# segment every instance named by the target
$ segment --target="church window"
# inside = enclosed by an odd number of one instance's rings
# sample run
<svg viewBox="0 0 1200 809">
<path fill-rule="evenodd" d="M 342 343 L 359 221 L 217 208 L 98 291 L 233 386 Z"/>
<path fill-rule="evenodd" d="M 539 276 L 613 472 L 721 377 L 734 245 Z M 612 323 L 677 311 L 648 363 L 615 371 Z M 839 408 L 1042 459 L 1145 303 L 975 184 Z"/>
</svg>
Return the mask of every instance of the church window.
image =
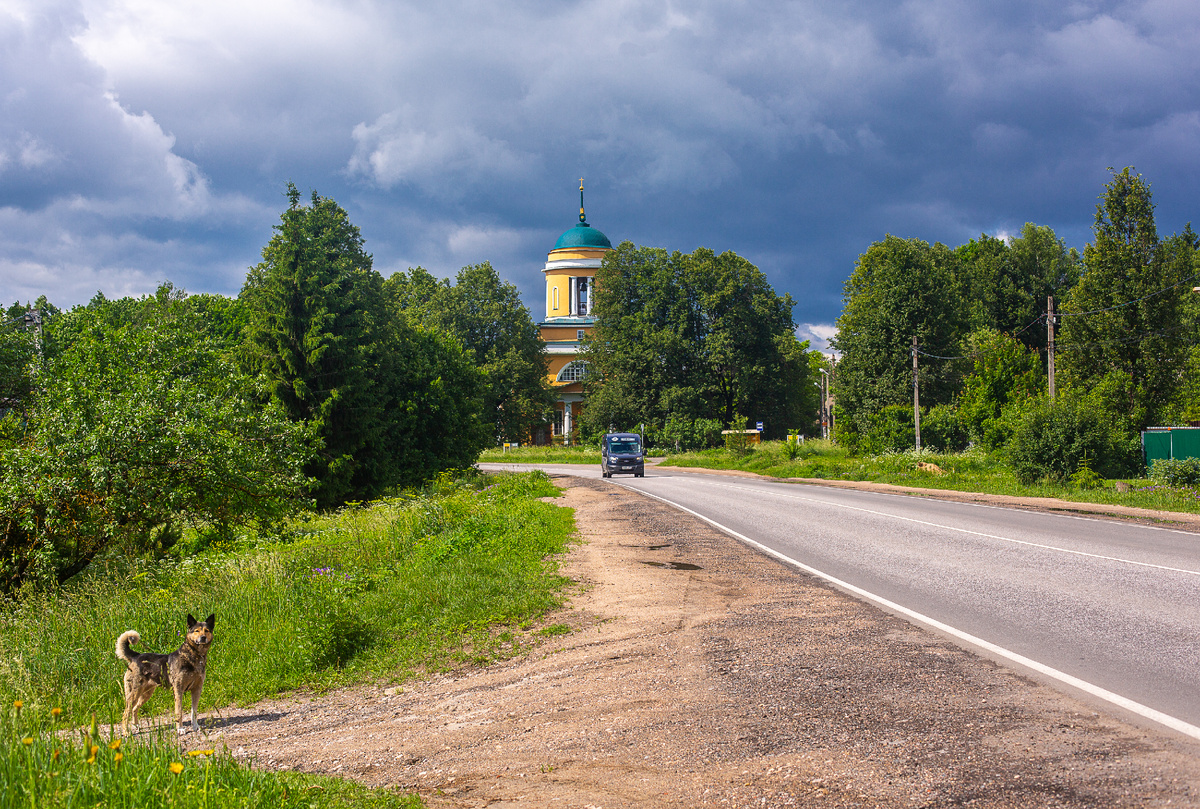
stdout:
<svg viewBox="0 0 1200 809">
<path fill-rule="evenodd" d="M 588 373 L 588 368 L 587 363 L 580 361 L 573 361 L 564 367 L 557 376 L 557 381 L 564 382 L 582 381 Z"/>
<path fill-rule="evenodd" d="M 578 315 L 586 315 L 590 313 L 588 290 L 588 277 L 579 277 L 577 286 L 578 300 L 576 309 Z"/>
</svg>

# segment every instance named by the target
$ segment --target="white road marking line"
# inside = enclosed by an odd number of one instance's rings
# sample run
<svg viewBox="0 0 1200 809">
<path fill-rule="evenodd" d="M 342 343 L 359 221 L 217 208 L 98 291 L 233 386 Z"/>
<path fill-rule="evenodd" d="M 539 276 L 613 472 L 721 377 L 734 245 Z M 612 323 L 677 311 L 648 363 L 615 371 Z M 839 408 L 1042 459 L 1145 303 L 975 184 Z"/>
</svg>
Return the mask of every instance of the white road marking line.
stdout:
<svg viewBox="0 0 1200 809">
<path fill-rule="evenodd" d="M 896 603 L 809 566 L 731 529 L 718 522 L 669 499 L 623 484 L 615 484 L 668 504 L 700 519 L 725 533 L 774 557 L 891 611 L 905 616 L 918 623 L 931 627 L 1021 666 L 1037 672 L 1156 723 L 1200 741 L 1200 727 L 1196 726 L 992 643 Z"/>
<path fill-rule="evenodd" d="M 856 506 L 852 506 L 820 499 L 730 484 L 711 483 L 714 486 L 762 494 L 766 493 L 777 497 L 800 500 L 828 506 L 861 512 L 930 527 L 953 531 L 1004 542 L 1085 557 L 1196 576 L 1200 576 L 1200 571 L 1173 567 L 1069 549 L 956 527 Z"/>
</svg>

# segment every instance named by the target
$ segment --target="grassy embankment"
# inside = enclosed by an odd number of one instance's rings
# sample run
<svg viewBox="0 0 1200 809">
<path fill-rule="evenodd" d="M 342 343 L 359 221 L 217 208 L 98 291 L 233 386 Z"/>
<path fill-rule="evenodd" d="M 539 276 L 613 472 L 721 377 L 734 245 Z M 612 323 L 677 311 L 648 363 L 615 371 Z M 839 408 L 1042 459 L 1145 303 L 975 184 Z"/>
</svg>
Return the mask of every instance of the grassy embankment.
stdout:
<svg viewBox="0 0 1200 809">
<path fill-rule="evenodd" d="M 1074 502 L 1118 505 L 1160 510 L 1200 513 L 1200 494 L 1194 488 L 1165 486 L 1146 479 L 1127 479 L 1128 491 L 1118 491 L 1115 481 L 1103 481 L 1093 489 L 1045 481 L 1031 485 L 1020 484 L 999 455 L 976 450 L 959 453 L 908 452 L 869 456 L 853 456 L 828 440 L 809 440 L 792 449 L 784 442 L 767 442 L 745 454 L 718 449 L 669 456 L 662 464 L 671 466 L 743 470 L 770 477 L 866 481 L 922 488 L 1033 497 L 1052 497 Z M 919 469 L 918 463 L 933 464 L 942 472 Z"/>
<path fill-rule="evenodd" d="M 557 554 L 564 551 L 574 526 L 571 512 L 537 499 L 558 494 L 545 475 L 534 473 L 443 483 L 422 494 L 393 498 L 294 523 L 280 540 L 244 538 L 237 548 L 216 548 L 172 562 L 126 564 L 115 558 L 94 564 L 85 578 L 51 593 L 28 593 L 0 606 L 0 806 L 60 807 L 77 806 L 420 806 L 415 797 L 365 789 L 334 779 L 250 770 L 200 736 L 188 734 L 181 750 L 172 736 L 126 741 L 105 734 L 55 733 L 56 728 L 85 725 L 94 714 L 103 723 L 120 722 L 123 665 L 113 657 L 114 640 L 125 629 L 139 630 L 145 650 L 168 651 L 180 644 L 185 614 L 216 615 L 216 637 L 200 710 L 219 718 L 221 705 L 243 704 L 293 689 L 322 689 L 365 680 L 402 681 L 420 674 L 509 656 L 558 628 L 536 629 L 537 618 L 561 603 L 566 580 L 557 575 Z M 170 714 L 170 691 L 160 690 L 147 706 L 151 715 Z"/>
</svg>

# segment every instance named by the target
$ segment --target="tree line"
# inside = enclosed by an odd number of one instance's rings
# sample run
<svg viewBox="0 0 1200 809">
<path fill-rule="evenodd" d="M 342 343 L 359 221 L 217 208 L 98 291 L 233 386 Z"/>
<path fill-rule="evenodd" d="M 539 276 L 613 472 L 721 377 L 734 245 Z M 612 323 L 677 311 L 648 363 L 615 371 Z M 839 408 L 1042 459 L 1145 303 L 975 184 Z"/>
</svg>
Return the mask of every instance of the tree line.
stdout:
<svg viewBox="0 0 1200 809">
<path fill-rule="evenodd" d="M 913 359 L 915 337 L 922 443 L 950 451 L 972 444 L 1004 452 L 1021 479 L 1066 478 L 1084 469 L 1112 477 L 1137 473 L 1141 462 L 1139 432 L 1150 425 L 1181 425 L 1200 418 L 1200 297 L 1195 293 L 1198 238 L 1189 225 L 1165 239 L 1158 235 L 1149 183 L 1129 167 L 1113 173 L 1096 208 L 1092 240 L 1081 253 L 1070 248 L 1047 227 L 1027 224 L 1019 235 L 1007 241 L 984 235 L 957 248 L 888 236 L 861 255 L 843 290 L 844 307 L 832 345 L 839 354 L 833 386 L 837 440 L 858 451 L 873 452 L 911 448 L 914 442 Z M 1048 366 L 1050 333 L 1054 333 L 1054 398 L 1050 397 Z"/>
<path fill-rule="evenodd" d="M 109 300 L 99 293 L 86 305 L 61 312 L 43 297 L 33 307 L 11 306 L 0 336 L 0 591 L 65 582 L 99 558 L 121 559 L 146 553 L 183 552 L 229 537 L 245 524 L 268 526 L 301 509 L 332 507 L 426 481 L 443 471 L 472 465 L 481 449 L 502 438 L 523 436 L 546 419 L 551 403 L 542 341 L 516 290 L 487 263 L 464 268 L 454 281 L 437 281 L 420 267 L 385 280 L 374 268 L 360 233 L 337 202 L 314 193 L 306 205 L 294 185 L 288 185 L 288 206 L 237 298 L 187 294 L 166 283 L 150 296 Z M 36 325 L 26 321 L 29 310 L 39 313 Z"/>
</svg>

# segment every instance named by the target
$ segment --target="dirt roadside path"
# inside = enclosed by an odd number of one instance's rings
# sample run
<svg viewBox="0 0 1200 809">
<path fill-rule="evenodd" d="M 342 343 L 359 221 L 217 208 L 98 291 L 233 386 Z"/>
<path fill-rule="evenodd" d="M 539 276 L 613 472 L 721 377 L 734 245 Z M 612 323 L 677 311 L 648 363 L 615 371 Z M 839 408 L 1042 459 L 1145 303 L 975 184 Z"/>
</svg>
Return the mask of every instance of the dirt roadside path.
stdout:
<svg viewBox="0 0 1200 809">
<path fill-rule="evenodd" d="M 420 792 L 429 806 L 704 807 L 860 806 L 873 807 L 1071 807 L 1200 806 L 1200 746 L 1157 730 L 1136 727 L 972 654 L 758 554 L 693 518 L 603 481 L 562 477 L 555 482 L 569 487 L 558 503 L 574 508 L 583 541 L 570 553 L 563 571 L 581 584 L 565 610 L 547 619 L 576 628 L 515 660 L 393 689 L 375 686 L 215 712 L 210 737 L 266 767 L 331 773 Z"/>
</svg>

